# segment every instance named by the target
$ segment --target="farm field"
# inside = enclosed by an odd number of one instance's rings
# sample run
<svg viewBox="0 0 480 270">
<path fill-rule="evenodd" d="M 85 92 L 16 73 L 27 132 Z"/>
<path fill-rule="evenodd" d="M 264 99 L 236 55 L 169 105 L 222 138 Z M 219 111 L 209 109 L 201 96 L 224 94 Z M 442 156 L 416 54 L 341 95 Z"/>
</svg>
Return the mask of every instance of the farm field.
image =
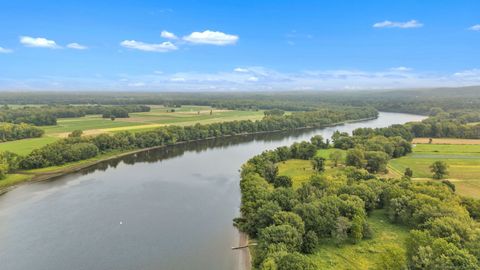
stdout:
<svg viewBox="0 0 480 270">
<path fill-rule="evenodd" d="M 476 145 L 480 144 L 480 140 L 476 139 L 467 139 L 447 138 L 433 138 L 431 144 L 445 144 L 462 145 L 466 144 L 467 145 Z M 431 138 L 414 138 L 412 142 L 414 144 L 428 144 L 430 139 Z"/>
<path fill-rule="evenodd" d="M 44 126 L 40 128 L 45 129 L 45 135 L 41 138 L 26 139 L 22 140 L 0 143 L 0 151 L 10 151 L 18 154 L 25 155 L 29 153 L 34 149 L 41 147 L 47 144 L 68 136 L 68 134 L 75 130 L 82 130 L 85 135 L 97 135 L 103 133 L 114 133 L 129 130 L 129 131 L 146 130 L 167 125 L 176 125 L 185 126 L 194 125 L 197 123 L 205 124 L 228 121 L 241 120 L 259 120 L 263 118 L 263 111 L 245 111 L 223 110 L 217 110 L 207 106 L 183 106 L 178 108 L 168 108 L 161 106 L 151 106 L 151 112 L 131 113 L 129 118 L 118 118 L 114 120 L 102 118 L 102 115 L 90 115 L 79 118 L 58 118 L 56 126 Z M 172 109 L 176 112 L 170 112 Z"/>
<path fill-rule="evenodd" d="M 449 175 L 447 178 L 455 184 L 457 192 L 462 195 L 480 198 L 480 144 L 473 144 L 469 145 L 463 144 L 416 144 L 413 149 L 413 153 L 401 158 L 390 160 L 389 167 L 390 174 L 398 176 L 402 175 L 407 166 L 413 170 L 413 180 L 426 180 L 431 179 L 432 175 L 430 171 L 429 167 L 434 161 L 441 160 L 446 162 L 449 166 Z"/>
</svg>

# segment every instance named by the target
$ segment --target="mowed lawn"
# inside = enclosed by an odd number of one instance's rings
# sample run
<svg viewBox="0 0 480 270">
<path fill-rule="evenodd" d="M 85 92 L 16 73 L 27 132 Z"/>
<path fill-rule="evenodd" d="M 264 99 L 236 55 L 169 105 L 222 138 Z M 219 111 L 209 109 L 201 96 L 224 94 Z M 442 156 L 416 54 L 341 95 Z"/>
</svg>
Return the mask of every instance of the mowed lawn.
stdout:
<svg viewBox="0 0 480 270">
<path fill-rule="evenodd" d="M 26 155 L 30 153 L 33 149 L 42 147 L 43 146 L 58 140 L 58 138 L 46 136 L 39 138 L 26 139 L 13 141 L 5 142 L 0 143 L 0 152 L 4 151 L 8 151 L 16 153 L 20 155 Z"/>
<path fill-rule="evenodd" d="M 413 178 L 419 180 L 431 179 L 432 175 L 429 166 L 434 162 L 438 160 L 445 161 L 449 167 L 449 174 L 447 178 L 453 182 L 456 186 L 457 192 L 462 195 L 470 196 L 480 198 L 480 144 L 416 144 L 413 149 L 413 153 L 401 158 L 391 160 L 389 163 L 389 169 L 393 174 L 401 175 L 407 167 L 413 169 Z"/>
</svg>

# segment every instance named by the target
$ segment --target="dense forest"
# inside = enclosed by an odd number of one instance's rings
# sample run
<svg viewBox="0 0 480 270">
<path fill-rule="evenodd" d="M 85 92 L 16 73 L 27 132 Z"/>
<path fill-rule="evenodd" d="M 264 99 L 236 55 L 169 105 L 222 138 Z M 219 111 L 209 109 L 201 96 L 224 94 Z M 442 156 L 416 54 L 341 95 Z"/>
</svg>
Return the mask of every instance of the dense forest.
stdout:
<svg viewBox="0 0 480 270">
<path fill-rule="evenodd" d="M 317 269 L 307 254 L 314 253 L 320 241 L 330 241 L 339 245 L 358 242 L 373 237 L 369 227 L 368 216 L 374 209 L 384 209 L 391 223 L 407 226 L 411 229 L 406 244 L 406 254 L 401 250 L 389 250 L 378 269 L 480 269 L 480 229 L 478 222 L 480 211 L 480 200 L 461 198 L 454 193 L 454 185 L 448 181 L 438 182 L 413 182 L 408 175 L 400 179 L 382 179 L 373 174 L 385 168 L 387 159 L 407 154 L 412 150 L 404 132 L 408 128 L 397 125 L 389 128 L 356 130 L 353 136 L 337 133 L 333 136 L 333 145 L 318 136 L 313 137 L 310 142 L 303 142 L 265 152 L 252 158 L 241 169 L 241 191 L 242 195 L 241 216 L 235 220 L 235 224 L 259 243 L 254 249 L 254 266 L 261 270 L 272 269 L 282 270 Z M 288 176 L 278 175 L 277 164 L 291 159 L 310 159 L 315 172 L 309 181 L 297 189 L 292 189 L 292 181 Z M 317 150 L 330 147 L 347 149 L 347 154 L 343 163 L 347 166 L 335 177 L 322 175 L 326 161 L 316 155 Z"/>
<path fill-rule="evenodd" d="M 335 109 L 323 109 L 315 111 L 294 113 L 290 115 L 275 115 L 265 116 L 263 120 L 255 121 L 248 120 L 217 123 L 203 125 L 199 124 L 184 127 L 176 126 L 167 126 L 148 131 L 130 132 L 126 131 L 114 134 L 103 134 L 92 137 L 80 137 L 81 132 L 72 133 L 68 138 L 57 141 L 35 150 L 25 157 L 19 157 L 11 160 L 16 163 L 12 164 L 3 161 L 9 168 L 16 168 L 29 169 L 60 165 L 70 162 L 82 160 L 94 157 L 101 153 L 116 150 L 124 150 L 162 146 L 182 142 L 233 135 L 307 128 L 321 127 L 352 120 L 357 120 L 377 117 L 378 112 L 370 107 L 343 107 Z"/>
<path fill-rule="evenodd" d="M 381 111 L 404 112 L 423 114 L 428 114 L 432 107 L 439 107 L 447 111 L 453 110 L 476 109 L 480 106 L 480 87 L 414 89 L 366 91 L 296 91 L 274 92 L 204 92 L 192 94 L 187 92 L 167 93 L 156 93 L 148 92 L 140 93 L 118 92 L 76 92 L 59 94 L 55 92 L 6 92 L 0 93 L 0 99 L 3 104 L 85 104 L 123 105 L 132 104 L 146 104 L 172 106 L 187 105 L 206 105 L 219 108 L 238 109 L 281 109 L 287 111 L 299 111 L 314 110 L 330 104 L 354 106 L 372 106 Z"/>
<path fill-rule="evenodd" d="M 17 108 L 11 108 L 7 105 L 2 106 L 0 109 L 0 122 L 18 123 L 25 123 L 39 126 L 46 125 L 56 125 L 57 122 L 57 118 L 82 117 L 87 115 L 100 114 L 107 118 L 115 117 L 118 118 L 123 118 L 128 117 L 128 113 L 135 112 L 149 112 L 151 107 L 143 105 L 102 106 L 98 105 L 93 106 L 91 105 L 81 106 L 63 105 L 35 106 L 25 106 Z"/>
</svg>

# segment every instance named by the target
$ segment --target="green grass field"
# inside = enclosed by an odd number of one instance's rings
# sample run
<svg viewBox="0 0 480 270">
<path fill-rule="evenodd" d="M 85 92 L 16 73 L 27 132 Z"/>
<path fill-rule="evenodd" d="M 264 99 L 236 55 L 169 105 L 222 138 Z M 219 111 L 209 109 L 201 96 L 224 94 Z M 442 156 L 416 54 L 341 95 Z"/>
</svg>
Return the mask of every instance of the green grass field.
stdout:
<svg viewBox="0 0 480 270">
<path fill-rule="evenodd" d="M 374 210 L 368 218 L 368 222 L 373 232 L 373 237 L 370 239 L 363 240 L 356 244 L 346 244 L 339 246 L 331 242 L 326 241 L 319 246 L 316 251 L 311 257 L 317 265 L 319 269 L 345 270 L 356 269 L 375 269 L 378 264 L 381 260 L 381 254 L 394 247 L 405 249 L 404 244 L 408 234 L 408 229 L 402 226 L 391 224 L 386 217 L 384 210 Z"/>
<path fill-rule="evenodd" d="M 310 177 L 315 173 L 312 167 L 311 161 L 309 160 L 293 159 L 278 163 L 279 175 L 284 175 L 288 176 L 292 178 L 293 186 L 295 189 L 299 187 L 304 183 L 309 181 Z M 337 151 L 342 151 L 343 156 L 339 164 L 344 161 L 345 151 L 341 150 L 333 149 L 321 149 L 323 150 L 318 150 L 317 155 L 326 158 L 326 167 L 325 175 L 333 175 L 339 172 L 340 168 L 334 168 L 332 162 L 329 158 L 330 153 Z"/>
<path fill-rule="evenodd" d="M 75 118 L 64 118 L 58 119 L 56 126 L 45 126 L 40 128 L 45 129 L 45 135 L 41 138 L 29 139 L 0 143 L 0 151 L 10 151 L 18 154 L 25 155 L 29 153 L 34 149 L 39 148 L 60 138 L 66 137 L 69 133 L 75 130 L 82 130 L 85 135 L 97 135 L 103 133 L 113 133 L 127 130 L 132 131 L 136 131 L 153 129 L 165 125 L 177 125 L 184 126 L 195 125 L 196 123 L 207 124 L 218 122 L 240 120 L 259 120 L 263 118 L 263 111 L 244 111 L 222 110 L 216 110 L 208 106 L 183 106 L 179 108 L 169 108 L 158 106 L 151 106 L 151 112 L 131 113 L 129 118 L 118 118 L 113 121 L 109 119 L 102 118 L 101 115 L 89 115 L 85 117 Z M 176 112 L 166 112 L 172 109 Z"/>
<path fill-rule="evenodd" d="M 417 144 L 413 149 L 413 153 L 401 158 L 391 160 L 389 163 L 389 170 L 396 175 L 401 175 L 408 166 L 414 171 L 413 178 L 419 180 L 424 180 L 432 177 L 429 166 L 435 161 L 440 160 L 445 161 L 449 166 L 450 175 L 446 178 L 450 180 L 456 185 L 458 194 L 480 198 L 480 145 L 451 145 L 429 144 Z"/>
</svg>

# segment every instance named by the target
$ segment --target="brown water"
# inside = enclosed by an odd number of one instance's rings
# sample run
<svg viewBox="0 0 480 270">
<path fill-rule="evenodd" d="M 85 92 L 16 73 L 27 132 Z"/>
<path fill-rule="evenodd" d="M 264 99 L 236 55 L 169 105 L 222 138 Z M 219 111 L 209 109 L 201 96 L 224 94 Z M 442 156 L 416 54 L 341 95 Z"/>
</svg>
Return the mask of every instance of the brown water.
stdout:
<svg viewBox="0 0 480 270">
<path fill-rule="evenodd" d="M 66 175 L 47 182 L 24 184 L 0 197 L 0 270 L 23 270 L 28 269 L 47 270 L 82 269 L 97 270 L 152 269 L 159 270 L 198 269 L 213 270 L 240 269 L 241 259 L 238 251 L 231 251 L 231 247 L 238 244 L 239 236 L 232 224 L 232 219 L 238 215 L 240 201 L 239 182 L 239 168 L 249 158 L 265 150 L 291 144 L 296 141 L 307 140 L 317 133 L 329 138 L 335 130 L 350 132 L 357 127 L 383 127 L 393 124 L 422 120 L 424 116 L 394 113 L 381 113 L 378 119 L 321 129 L 249 136 L 242 136 L 174 146 L 142 153 L 102 163 L 77 173 Z"/>
</svg>

